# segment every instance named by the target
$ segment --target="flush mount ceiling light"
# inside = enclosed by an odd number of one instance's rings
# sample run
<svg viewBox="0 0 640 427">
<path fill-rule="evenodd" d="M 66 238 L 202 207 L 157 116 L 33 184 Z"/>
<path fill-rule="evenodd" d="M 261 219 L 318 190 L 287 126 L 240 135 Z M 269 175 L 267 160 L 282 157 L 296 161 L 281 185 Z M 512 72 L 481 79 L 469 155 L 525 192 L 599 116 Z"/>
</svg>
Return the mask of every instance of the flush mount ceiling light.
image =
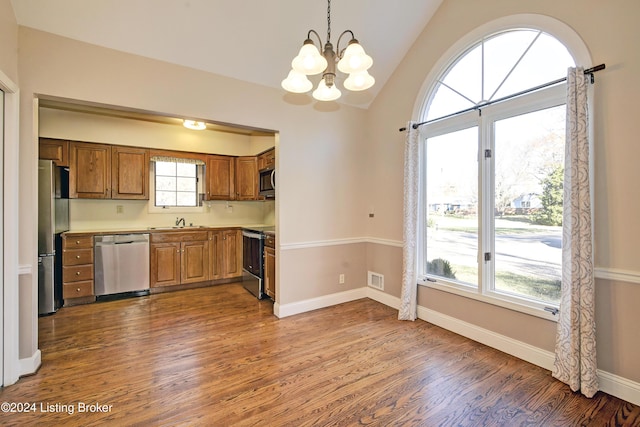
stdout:
<svg viewBox="0 0 640 427">
<path fill-rule="evenodd" d="M 202 130 L 206 129 L 206 125 L 204 122 L 191 120 L 185 120 L 187 119 L 183 120 L 183 126 L 186 128 L 194 130 Z"/>
<path fill-rule="evenodd" d="M 336 54 L 330 41 L 331 31 L 331 23 L 330 12 L 331 0 L 328 0 L 327 17 L 328 22 L 327 39 L 321 55 L 319 50 L 322 45 L 320 37 L 316 31 L 310 30 L 298 55 L 292 60 L 292 68 L 287 77 L 281 84 L 285 90 L 295 93 L 305 93 L 312 89 L 312 84 L 306 76 L 322 73 L 322 78 L 317 88 L 313 93 L 313 97 L 320 101 L 332 101 L 338 99 L 342 94 L 335 84 L 336 70 L 336 64 L 339 71 L 350 75 L 344 82 L 344 88 L 353 91 L 360 91 L 368 89 L 375 83 L 375 79 L 367 72 L 373 62 L 372 58 L 366 54 L 351 30 L 344 31 L 338 38 Z M 340 41 L 345 34 L 349 34 L 351 39 L 345 49 L 340 50 Z M 318 47 L 311 39 L 311 34 L 315 34 L 319 43 Z"/>
</svg>

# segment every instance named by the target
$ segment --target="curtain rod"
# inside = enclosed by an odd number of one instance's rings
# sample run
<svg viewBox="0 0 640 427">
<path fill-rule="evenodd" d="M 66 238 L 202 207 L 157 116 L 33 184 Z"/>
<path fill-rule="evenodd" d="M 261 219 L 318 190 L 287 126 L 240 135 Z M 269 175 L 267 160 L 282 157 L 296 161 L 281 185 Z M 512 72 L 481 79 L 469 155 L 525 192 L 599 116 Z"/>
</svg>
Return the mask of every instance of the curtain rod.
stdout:
<svg viewBox="0 0 640 427">
<path fill-rule="evenodd" d="M 414 130 L 423 125 L 438 121 L 458 115 L 471 111 L 477 110 L 481 110 L 482 108 L 492 104 L 504 101 L 526 94 L 551 86 L 558 84 L 567 80 L 567 78 L 565 77 L 536 86 L 510 95 L 490 101 L 485 102 L 466 109 L 455 112 L 438 118 L 418 123 L 414 123 L 412 126 Z M 594 73 L 605 69 L 605 64 L 601 64 L 584 70 L 584 75 L 590 75 L 592 84 L 595 82 L 593 74 Z M 407 127 L 403 127 L 398 130 L 402 132 L 407 130 Z"/>
</svg>

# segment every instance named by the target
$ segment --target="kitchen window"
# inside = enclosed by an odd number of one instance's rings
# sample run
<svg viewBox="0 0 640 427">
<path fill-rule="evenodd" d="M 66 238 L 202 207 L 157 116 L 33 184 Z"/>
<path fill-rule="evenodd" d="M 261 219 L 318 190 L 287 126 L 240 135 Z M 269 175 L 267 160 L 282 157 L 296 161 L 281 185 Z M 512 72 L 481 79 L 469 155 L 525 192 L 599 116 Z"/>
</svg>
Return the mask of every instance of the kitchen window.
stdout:
<svg viewBox="0 0 640 427">
<path fill-rule="evenodd" d="M 484 104 L 566 76 L 568 67 L 574 66 L 574 61 L 565 46 L 552 36 L 539 30 L 517 29 L 490 35 L 477 42 L 455 59 L 435 83 L 426 104 L 426 121 L 451 115 L 423 126 L 421 205 L 422 224 L 418 273 L 424 285 L 511 307 L 525 307 L 524 311 L 555 307 L 559 304 L 562 264 L 562 183 L 564 159 L 565 119 L 565 85 L 561 84 L 489 105 Z M 466 109 L 471 110 L 460 114 L 451 114 Z"/>
<path fill-rule="evenodd" d="M 154 158 L 151 164 L 151 177 L 152 187 L 153 207 L 163 209 L 186 209 L 186 213 L 200 208 L 201 204 L 202 183 L 204 172 L 204 165 L 194 161 L 186 161 L 183 159 L 161 158 Z"/>
</svg>

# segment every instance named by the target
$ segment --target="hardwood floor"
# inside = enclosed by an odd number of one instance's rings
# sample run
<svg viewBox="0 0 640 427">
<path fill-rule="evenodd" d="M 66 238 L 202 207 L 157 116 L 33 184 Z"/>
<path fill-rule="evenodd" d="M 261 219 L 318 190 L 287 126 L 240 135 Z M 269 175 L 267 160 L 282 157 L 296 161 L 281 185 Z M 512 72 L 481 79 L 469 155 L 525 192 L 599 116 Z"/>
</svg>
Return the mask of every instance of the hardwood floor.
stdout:
<svg viewBox="0 0 640 427">
<path fill-rule="evenodd" d="M 0 413 L 1 425 L 147 425 L 266 426 L 479 426 L 483 425 L 528 426 L 640 426 L 640 408 L 600 392 L 591 400 L 570 391 L 567 386 L 553 379 L 545 370 L 422 321 L 406 322 L 396 321 L 397 311 L 371 300 L 365 299 L 278 320 L 272 313 L 272 303 L 256 300 L 237 283 L 63 309 L 55 315 L 39 319 L 42 366 L 36 375 L 23 378 L 16 384 L 0 391 L 0 402 L 37 403 L 34 413 Z M 80 412 L 82 406 L 99 403 L 107 412 Z"/>
</svg>

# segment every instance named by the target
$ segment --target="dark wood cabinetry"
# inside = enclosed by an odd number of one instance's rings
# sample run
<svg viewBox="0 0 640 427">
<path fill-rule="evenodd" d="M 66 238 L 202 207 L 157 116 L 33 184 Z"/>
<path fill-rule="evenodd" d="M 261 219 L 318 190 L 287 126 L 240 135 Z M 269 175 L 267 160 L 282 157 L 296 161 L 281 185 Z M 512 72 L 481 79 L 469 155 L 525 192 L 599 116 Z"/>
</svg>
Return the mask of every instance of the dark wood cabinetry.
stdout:
<svg viewBox="0 0 640 427">
<path fill-rule="evenodd" d="M 69 194 L 71 198 L 80 198 L 107 199 L 111 198 L 111 146 L 104 144 L 96 144 L 77 142 L 70 142 L 70 155 Z"/>
<path fill-rule="evenodd" d="M 236 177 L 236 200 L 258 200 L 259 192 L 257 157 L 255 156 L 242 156 L 235 159 Z"/>
<path fill-rule="evenodd" d="M 235 158 L 229 156 L 209 155 L 207 159 L 206 173 L 208 177 L 206 181 L 207 185 L 206 196 L 207 200 L 235 200 Z"/>
<path fill-rule="evenodd" d="M 207 231 L 195 231 L 193 232 L 168 232 L 151 234 L 150 255 L 150 268 L 151 272 L 150 287 L 159 287 L 201 282 L 209 280 L 209 240 Z"/>
<path fill-rule="evenodd" d="M 181 258 L 180 254 L 181 246 L 180 242 L 166 242 L 162 243 L 152 243 L 150 246 L 150 287 L 161 287 L 166 286 L 179 285 L 181 279 L 180 274 Z"/>
<path fill-rule="evenodd" d="M 242 276 L 242 234 L 240 229 L 226 229 L 224 230 L 209 231 L 209 238 L 210 242 L 209 253 L 210 259 L 209 263 L 210 269 L 210 280 L 228 279 Z"/>
<path fill-rule="evenodd" d="M 276 276 L 275 271 L 276 263 L 275 240 L 275 236 L 270 234 L 266 234 L 264 252 L 264 282 L 265 292 L 271 299 L 276 300 Z"/>
<path fill-rule="evenodd" d="M 69 198 L 109 199 L 149 199 L 149 165 L 151 154 L 156 155 L 192 158 L 204 161 L 206 165 L 205 188 L 205 200 L 231 200 L 250 201 L 263 199 L 259 194 L 259 170 L 275 166 L 275 148 L 255 156 L 242 156 L 208 155 L 200 153 L 175 152 L 163 150 L 150 150 L 145 148 L 41 138 L 39 148 L 39 158 L 52 160 L 59 166 L 69 166 Z"/>
<path fill-rule="evenodd" d="M 116 199 L 149 199 L 149 150 L 147 149 L 133 147 L 113 146 L 111 155 L 112 163 L 112 187 L 111 198 Z"/>
<path fill-rule="evenodd" d="M 75 301 L 91 299 L 94 295 L 94 265 L 93 236 L 86 234 L 65 234 L 62 239 L 63 259 L 62 276 L 64 305 L 72 305 Z"/>
<path fill-rule="evenodd" d="M 268 168 L 272 168 L 275 167 L 275 147 L 269 150 L 262 153 L 258 155 L 258 169 L 260 170 Z"/>
<path fill-rule="evenodd" d="M 69 193 L 71 198 L 114 199 L 149 199 L 149 150 L 142 148 L 89 143 L 72 141 L 69 147 Z"/>
<path fill-rule="evenodd" d="M 44 138 L 39 138 L 39 159 L 51 160 L 58 166 L 65 167 L 69 167 L 69 141 L 56 139 Z"/>
</svg>

